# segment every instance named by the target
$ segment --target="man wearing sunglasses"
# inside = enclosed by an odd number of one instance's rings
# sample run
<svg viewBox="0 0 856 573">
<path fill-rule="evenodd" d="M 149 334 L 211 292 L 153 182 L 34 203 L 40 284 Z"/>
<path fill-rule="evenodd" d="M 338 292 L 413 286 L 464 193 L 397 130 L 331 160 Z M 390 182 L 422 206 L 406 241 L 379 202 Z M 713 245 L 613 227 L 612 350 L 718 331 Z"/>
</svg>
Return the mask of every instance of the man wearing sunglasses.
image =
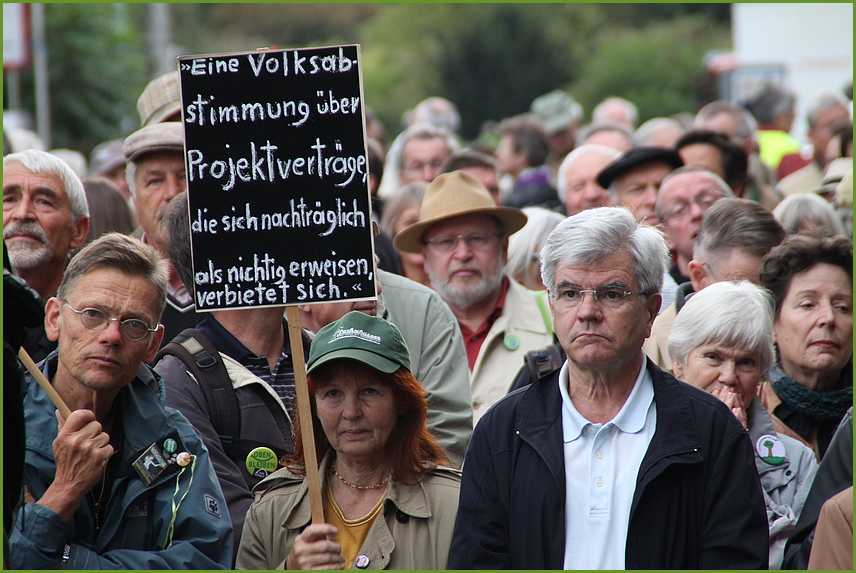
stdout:
<svg viewBox="0 0 856 573">
<path fill-rule="evenodd" d="M 72 259 L 56 294 L 46 304 L 45 328 L 49 338 L 58 341 L 58 349 L 39 364 L 42 372 L 72 413 L 65 419 L 42 388 L 29 376 L 24 406 L 26 420 L 25 501 L 9 540 L 11 568 L 34 569 L 146 569 L 227 568 L 231 567 L 232 539 L 230 519 L 207 452 L 199 436 L 181 414 L 164 406 L 163 382 L 145 363 L 154 357 L 164 332 L 158 321 L 165 304 L 168 272 L 166 262 L 150 247 L 131 237 L 113 233 L 94 241 Z"/>
</svg>

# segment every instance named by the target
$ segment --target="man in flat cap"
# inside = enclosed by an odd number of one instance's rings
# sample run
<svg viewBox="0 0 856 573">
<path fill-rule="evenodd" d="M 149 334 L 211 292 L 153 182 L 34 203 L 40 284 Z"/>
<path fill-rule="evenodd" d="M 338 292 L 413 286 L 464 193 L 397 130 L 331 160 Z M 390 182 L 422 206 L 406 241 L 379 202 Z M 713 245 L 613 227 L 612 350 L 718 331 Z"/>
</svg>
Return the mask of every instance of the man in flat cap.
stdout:
<svg viewBox="0 0 856 573">
<path fill-rule="evenodd" d="M 393 242 L 399 250 L 423 254 L 432 285 L 456 316 L 464 338 L 471 375 L 474 421 L 478 419 L 489 407 L 507 393 L 527 351 L 543 347 L 552 342 L 552 330 L 546 308 L 541 309 L 539 294 L 527 289 L 505 274 L 503 268 L 507 261 L 508 237 L 525 225 L 527 218 L 520 209 L 496 206 L 486 188 L 472 176 L 459 170 L 438 176 L 427 189 L 421 207 L 419 221 L 399 233 Z"/>
<path fill-rule="evenodd" d="M 138 99 L 137 104 L 137 109 L 140 116 L 141 126 L 144 127 L 163 122 L 181 122 L 181 106 L 179 74 L 177 70 L 162 75 L 150 81 Z"/>
<path fill-rule="evenodd" d="M 187 188 L 183 147 L 183 130 L 180 122 L 164 122 L 145 126 L 125 139 L 123 151 L 128 163 L 126 174 L 137 216 L 140 225 L 132 235 L 155 248 L 164 258 L 169 259 L 166 238 L 161 227 L 161 220 L 170 201 Z M 167 302 L 162 318 L 165 329 L 164 341 L 167 342 L 184 329 L 193 327 L 202 319 L 196 315 L 192 292 L 186 288 L 170 263 L 170 275 Z"/>
<path fill-rule="evenodd" d="M 639 222 L 645 221 L 653 225 L 657 223 L 655 210 L 659 188 L 665 177 L 675 169 L 684 165 L 677 151 L 655 147 L 640 146 L 632 148 L 624 153 L 600 172 L 596 179 L 599 185 L 608 190 L 612 205 L 625 205 L 631 209 Z"/>
</svg>

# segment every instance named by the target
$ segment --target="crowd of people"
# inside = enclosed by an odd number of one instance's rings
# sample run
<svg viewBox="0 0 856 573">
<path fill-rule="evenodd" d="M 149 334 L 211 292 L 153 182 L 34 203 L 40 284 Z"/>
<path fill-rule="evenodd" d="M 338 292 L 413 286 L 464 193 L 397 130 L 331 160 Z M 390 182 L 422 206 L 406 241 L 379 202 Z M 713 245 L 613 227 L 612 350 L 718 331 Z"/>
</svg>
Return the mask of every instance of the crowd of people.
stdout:
<svg viewBox="0 0 856 573">
<path fill-rule="evenodd" d="M 809 148 L 790 137 L 796 99 L 786 87 L 769 84 L 747 102 L 711 101 L 694 112 L 640 121 L 633 102 L 610 96 L 593 109 L 585 126 L 583 107 L 560 88 L 536 98 L 527 112 L 504 119 L 471 142 L 462 141 L 457 107 L 436 96 L 415 105 L 394 141 L 366 108 L 368 183 L 375 229 L 377 299 L 298 305 L 299 325 L 289 324 L 282 306 L 196 312 L 179 77 L 176 71 L 151 81 L 139 98 L 140 129 L 94 148 L 86 169 L 65 150 L 17 149 L 4 137 L 4 460 L 6 567 L 29 569 L 761 569 L 852 568 L 852 102 L 836 91 L 822 91 L 807 106 Z M 295 380 L 305 366 L 310 405 L 299 405 Z"/>
</svg>

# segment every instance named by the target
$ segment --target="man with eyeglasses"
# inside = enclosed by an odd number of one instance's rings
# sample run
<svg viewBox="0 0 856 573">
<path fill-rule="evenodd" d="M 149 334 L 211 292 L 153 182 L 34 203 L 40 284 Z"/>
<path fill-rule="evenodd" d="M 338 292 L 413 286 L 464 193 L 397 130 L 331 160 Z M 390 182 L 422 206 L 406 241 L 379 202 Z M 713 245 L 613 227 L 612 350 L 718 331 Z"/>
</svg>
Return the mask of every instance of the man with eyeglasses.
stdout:
<svg viewBox="0 0 856 573">
<path fill-rule="evenodd" d="M 457 319 L 464 340 L 470 372 L 474 422 L 494 403 L 508 393 L 526 352 L 545 346 L 553 341 L 546 302 L 542 313 L 538 294 L 527 289 L 505 274 L 504 266 L 507 261 L 508 237 L 525 225 L 527 217 L 520 209 L 496 206 L 486 188 L 474 177 L 462 170 L 439 175 L 425 192 L 418 222 L 402 230 L 394 239 L 395 246 L 402 251 L 423 254 L 432 287 L 448 305 Z"/>
<path fill-rule="evenodd" d="M 9 538 L 11 567 L 18 569 L 151 569 L 230 568 L 232 557 L 232 528 L 224 498 L 212 470 L 209 455 L 198 434 L 180 413 L 164 406 L 163 381 L 145 363 L 153 359 L 164 332 L 158 321 L 166 300 L 167 264 L 152 248 L 135 239 L 112 232 L 93 242 L 71 260 L 56 296 L 47 300 L 45 321 L 46 333 L 60 347 L 38 366 L 72 414 L 64 419 L 40 385 L 28 374 L 24 409 L 26 418 L 25 501 Z"/>
<path fill-rule="evenodd" d="M 668 271 L 678 285 L 689 281 L 689 270 L 688 265 L 693 256 L 693 247 L 705 211 L 719 199 L 734 196 L 730 188 L 720 177 L 704 168 L 696 166 L 686 166 L 675 170 L 664 179 L 659 192 L 656 205 L 656 214 L 667 236 L 667 242 L 675 261 Z"/>
<path fill-rule="evenodd" d="M 440 172 L 443 162 L 452 152 L 457 150 L 458 146 L 453 137 L 448 134 L 445 130 L 427 123 L 417 123 L 406 130 L 402 135 L 402 143 L 399 170 L 399 175 L 401 186 L 417 181 L 431 182 Z"/>
<path fill-rule="evenodd" d="M 541 253 L 542 280 L 548 289 L 555 332 L 568 357 L 561 369 L 500 400 L 476 425 L 464 466 L 459 507 L 449 560 L 450 569 L 750 569 L 767 567 L 767 526 L 764 502 L 749 437 L 729 409 L 706 393 L 676 380 L 648 360 L 641 349 L 662 301 L 659 292 L 669 253 L 660 230 L 637 223 L 631 211 L 622 207 L 600 207 L 569 217 L 550 234 Z"/>
</svg>

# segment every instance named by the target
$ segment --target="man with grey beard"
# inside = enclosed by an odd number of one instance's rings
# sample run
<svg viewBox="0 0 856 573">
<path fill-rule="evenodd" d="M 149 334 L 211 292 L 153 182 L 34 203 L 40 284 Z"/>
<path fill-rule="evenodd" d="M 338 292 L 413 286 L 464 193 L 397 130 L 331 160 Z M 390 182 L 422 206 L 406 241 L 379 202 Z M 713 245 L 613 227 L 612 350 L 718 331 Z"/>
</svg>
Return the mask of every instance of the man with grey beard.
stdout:
<svg viewBox="0 0 856 573">
<path fill-rule="evenodd" d="M 89 230 L 89 211 L 84 188 L 79 178 L 66 163 L 51 154 L 36 150 L 26 150 L 3 157 L 3 236 L 14 274 L 24 280 L 44 301 L 54 295 L 62 280 L 66 265 L 74 251 L 83 244 Z M 23 346 L 35 361 L 41 360 L 55 348 L 56 344 L 47 339 L 43 324 L 28 330 Z"/>
<path fill-rule="evenodd" d="M 437 177 L 427 189 L 421 206 L 419 221 L 403 230 L 395 237 L 394 244 L 401 251 L 423 254 L 432 286 L 456 316 L 464 339 L 471 376 L 474 422 L 492 405 L 508 392 L 527 351 L 540 348 L 553 342 L 549 313 L 541 294 L 528 290 L 503 272 L 507 261 L 508 237 L 525 225 L 527 217 L 520 209 L 496 206 L 486 188 L 468 173 L 454 171 Z"/>
</svg>

